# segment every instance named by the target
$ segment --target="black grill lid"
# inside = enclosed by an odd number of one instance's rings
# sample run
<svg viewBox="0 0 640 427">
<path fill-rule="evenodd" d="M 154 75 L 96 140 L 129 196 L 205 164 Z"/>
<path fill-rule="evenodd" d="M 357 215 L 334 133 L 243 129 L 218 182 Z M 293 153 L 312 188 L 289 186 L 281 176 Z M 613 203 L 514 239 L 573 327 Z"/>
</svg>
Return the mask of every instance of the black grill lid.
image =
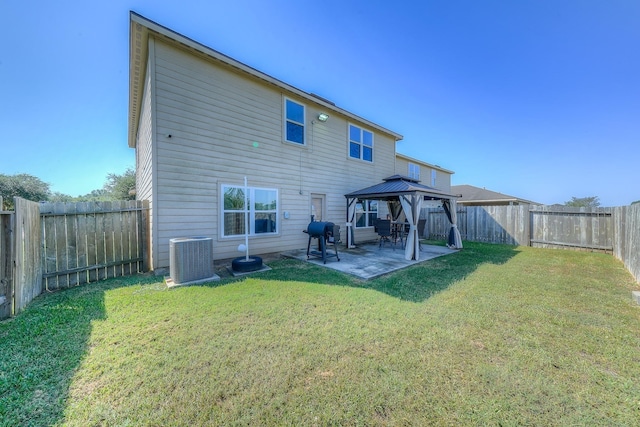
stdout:
<svg viewBox="0 0 640 427">
<path fill-rule="evenodd" d="M 334 223 L 328 222 L 314 222 L 309 223 L 307 231 L 310 235 L 317 236 L 325 235 L 333 232 Z"/>
</svg>

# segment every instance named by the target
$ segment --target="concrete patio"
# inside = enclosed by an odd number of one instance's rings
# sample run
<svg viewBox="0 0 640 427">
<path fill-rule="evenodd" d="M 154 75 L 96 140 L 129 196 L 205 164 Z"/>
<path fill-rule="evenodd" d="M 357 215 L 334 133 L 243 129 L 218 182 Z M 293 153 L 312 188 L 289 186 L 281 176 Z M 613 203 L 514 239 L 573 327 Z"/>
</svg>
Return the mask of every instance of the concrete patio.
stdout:
<svg viewBox="0 0 640 427">
<path fill-rule="evenodd" d="M 394 249 L 389 243 L 380 248 L 376 242 L 358 244 L 358 248 L 348 249 L 341 245 L 338 247 L 339 261 L 334 257 L 328 258 L 325 265 L 321 258 L 312 257 L 307 260 L 306 248 L 283 252 L 283 256 L 309 262 L 318 265 L 353 275 L 359 278 L 367 280 L 420 263 L 430 259 L 457 252 L 457 251 L 446 247 L 422 244 L 419 261 L 409 261 L 404 258 L 404 251 L 399 243 Z M 327 254 L 335 254 L 333 247 L 328 247 Z"/>
</svg>

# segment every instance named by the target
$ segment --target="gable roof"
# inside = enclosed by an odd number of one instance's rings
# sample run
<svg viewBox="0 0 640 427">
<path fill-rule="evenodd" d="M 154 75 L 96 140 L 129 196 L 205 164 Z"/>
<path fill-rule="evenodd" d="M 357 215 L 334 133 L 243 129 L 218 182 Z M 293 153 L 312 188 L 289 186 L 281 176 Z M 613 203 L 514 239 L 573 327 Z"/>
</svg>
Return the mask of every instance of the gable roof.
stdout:
<svg viewBox="0 0 640 427">
<path fill-rule="evenodd" d="M 511 203 L 538 204 L 535 202 L 508 195 L 483 188 L 477 187 L 470 185 L 451 185 L 451 192 L 455 194 L 459 194 L 462 196 L 456 201 L 460 204 L 469 203 L 477 203 L 492 204 L 501 203 L 506 204 Z"/>
<path fill-rule="evenodd" d="M 426 199 L 444 199 L 455 198 L 456 196 L 434 188 L 419 183 L 419 181 L 412 178 L 400 175 L 394 175 L 383 179 L 384 182 L 359 190 L 350 193 L 345 195 L 346 198 L 372 199 L 379 200 L 385 200 L 394 199 L 401 195 L 414 193 L 423 195 Z"/>
<path fill-rule="evenodd" d="M 130 41 L 129 64 L 129 109 L 128 142 L 130 147 L 135 147 L 140 112 L 144 87 L 148 52 L 148 40 L 150 35 L 175 43 L 216 63 L 225 65 L 250 78 L 256 79 L 273 86 L 286 93 L 296 95 L 311 103 L 319 105 L 326 110 L 363 124 L 377 131 L 390 136 L 396 141 L 402 140 L 404 136 L 354 114 L 337 106 L 331 102 L 316 95 L 306 92 L 251 67 L 217 51 L 152 21 L 130 10 Z"/>
</svg>

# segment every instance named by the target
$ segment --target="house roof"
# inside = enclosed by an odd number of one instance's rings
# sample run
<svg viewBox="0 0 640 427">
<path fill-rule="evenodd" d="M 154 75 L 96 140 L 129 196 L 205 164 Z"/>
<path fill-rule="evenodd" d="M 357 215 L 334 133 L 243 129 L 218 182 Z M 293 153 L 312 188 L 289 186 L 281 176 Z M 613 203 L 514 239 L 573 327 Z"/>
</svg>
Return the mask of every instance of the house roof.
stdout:
<svg viewBox="0 0 640 427">
<path fill-rule="evenodd" d="M 427 199 L 446 199 L 455 198 L 455 196 L 435 188 L 420 184 L 419 181 L 412 178 L 400 175 L 394 175 L 383 179 L 384 182 L 346 194 L 346 198 L 370 199 L 383 200 L 394 199 L 401 195 L 410 194 L 421 194 Z"/>
<path fill-rule="evenodd" d="M 148 48 L 148 40 L 150 35 L 179 44 L 180 46 L 200 55 L 203 55 L 214 62 L 224 64 L 251 78 L 257 79 L 274 86 L 287 93 L 296 95 L 309 102 L 320 106 L 328 111 L 358 122 L 375 130 L 393 137 L 395 141 L 402 140 L 403 136 L 386 128 L 367 120 L 337 106 L 331 102 L 316 95 L 303 91 L 208 47 L 131 11 L 130 15 L 129 90 L 129 111 L 128 142 L 130 147 L 135 147 L 143 93 L 147 62 Z"/>
<path fill-rule="evenodd" d="M 444 168 L 439 165 L 432 164 L 400 153 L 396 152 L 396 157 L 399 158 L 406 160 L 410 162 L 426 166 L 430 168 L 439 170 L 445 173 L 453 174 L 456 172 Z"/>
<path fill-rule="evenodd" d="M 470 185 L 451 185 L 451 193 L 462 195 L 457 201 L 459 204 L 470 203 L 482 203 L 486 204 L 507 203 L 515 203 L 536 204 L 536 202 L 531 201 L 493 191 Z"/>
</svg>

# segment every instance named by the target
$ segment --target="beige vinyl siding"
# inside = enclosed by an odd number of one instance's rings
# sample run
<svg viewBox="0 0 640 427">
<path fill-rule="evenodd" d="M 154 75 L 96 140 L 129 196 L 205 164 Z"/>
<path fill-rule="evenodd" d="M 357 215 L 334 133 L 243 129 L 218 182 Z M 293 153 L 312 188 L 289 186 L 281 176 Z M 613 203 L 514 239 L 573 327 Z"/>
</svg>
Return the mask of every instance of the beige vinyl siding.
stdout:
<svg viewBox="0 0 640 427">
<path fill-rule="evenodd" d="M 396 166 L 395 173 L 401 175 L 408 176 L 409 169 L 408 168 L 409 163 L 415 164 L 420 166 L 420 183 L 424 185 L 431 186 L 431 176 L 432 170 L 436 170 L 436 183 L 435 188 L 442 191 L 449 192 L 451 191 L 451 173 L 445 171 L 427 163 L 414 159 L 405 158 L 405 157 L 399 154 L 396 158 Z"/>
<path fill-rule="evenodd" d="M 436 188 L 443 191 L 450 193 L 451 191 L 451 174 L 445 172 L 441 170 L 433 168 L 436 172 Z M 428 185 L 432 184 L 431 183 L 431 170 L 429 170 Z"/>
<path fill-rule="evenodd" d="M 139 126 L 136 144 L 136 167 L 137 171 L 136 178 L 136 194 L 139 200 L 152 200 L 152 121 L 151 102 L 150 77 L 145 78 L 145 85 Z"/>
<path fill-rule="evenodd" d="M 214 237 L 214 260 L 239 256 L 236 248 L 244 237 L 223 238 L 220 229 L 220 190 L 222 184 L 242 185 L 246 175 L 250 187 L 278 189 L 278 234 L 250 237 L 250 253 L 257 254 L 306 247 L 308 236 L 301 231 L 307 228 L 311 212 L 310 193 L 326 194 L 326 220 L 340 225 L 345 236 L 346 202 L 344 194 L 376 183 L 394 172 L 395 142 L 392 136 L 379 134 L 363 125 L 357 124 L 374 133 L 374 163 L 355 161 L 348 157 L 347 118 L 333 113 L 326 123 L 317 122 L 317 115 L 325 109 L 289 94 L 282 93 L 281 89 L 252 78 L 161 41 L 155 41 L 155 89 L 157 164 L 157 187 L 155 193 L 155 213 L 158 233 L 155 268 L 169 266 L 169 240 L 174 237 L 205 236 Z M 283 100 L 285 96 L 302 104 L 306 107 L 305 146 L 283 142 Z M 357 230 L 356 239 L 375 239 L 373 229 Z M 290 219 L 284 219 L 284 211 L 290 212 Z"/>
<path fill-rule="evenodd" d="M 396 156 L 395 173 L 404 176 L 408 176 L 408 163 L 420 164 L 420 180 L 422 184 L 429 185 L 424 180 L 425 173 L 426 171 L 425 166 L 414 161 L 409 161 L 401 157 Z"/>
<path fill-rule="evenodd" d="M 136 141 L 136 198 L 139 200 L 148 200 L 150 208 L 150 235 L 152 248 L 154 244 L 153 219 L 154 208 L 153 181 L 154 172 L 153 167 L 153 120 L 152 97 L 152 81 L 150 71 L 152 69 L 151 60 L 149 60 L 145 80 L 143 96 L 141 107 L 140 118 Z M 151 255 L 150 264 L 155 267 L 154 258 L 155 250 L 151 250 Z"/>
</svg>

